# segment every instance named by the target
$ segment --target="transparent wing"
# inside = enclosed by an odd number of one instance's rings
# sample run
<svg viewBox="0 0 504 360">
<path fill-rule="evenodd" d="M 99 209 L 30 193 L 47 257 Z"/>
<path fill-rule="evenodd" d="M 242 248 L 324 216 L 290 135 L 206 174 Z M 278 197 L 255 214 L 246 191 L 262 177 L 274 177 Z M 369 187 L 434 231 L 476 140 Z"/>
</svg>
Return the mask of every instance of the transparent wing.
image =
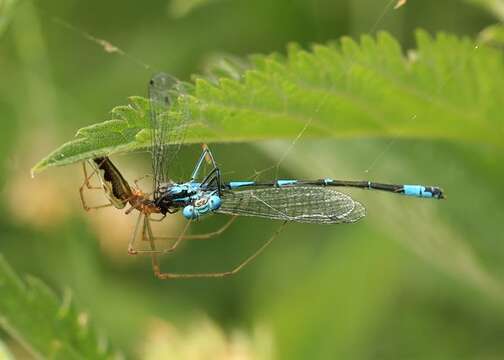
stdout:
<svg viewBox="0 0 504 360">
<path fill-rule="evenodd" d="M 328 224 L 349 223 L 355 222 L 365 216 L 365 209 L 362 204 L 354 200 L 349 196 L 330 188 L 309 186 L 302 186 L 298 187 L 268 188 L 238 191 L 227 191 L 222 196 L 222 204 L 217 212 L 232 215 L 253 216 L 277 220 L 282 220 L 306 223 Z"/>
<path fill-rule="evenodd" d="M 183 143 L 187 126 L 188 110 L 181 105 L 177 112 L 172 111 L 174 104 L 179 96 L 184 93 L 183 85 L 176 78 L 164 73 L 158 73 L 149 81 L 150 116 L 151 136 L 151 147 L 153 174 L 154 198 L 158 194 L 161 184 L 168 182 L 169 167 Z"/>
</svg>

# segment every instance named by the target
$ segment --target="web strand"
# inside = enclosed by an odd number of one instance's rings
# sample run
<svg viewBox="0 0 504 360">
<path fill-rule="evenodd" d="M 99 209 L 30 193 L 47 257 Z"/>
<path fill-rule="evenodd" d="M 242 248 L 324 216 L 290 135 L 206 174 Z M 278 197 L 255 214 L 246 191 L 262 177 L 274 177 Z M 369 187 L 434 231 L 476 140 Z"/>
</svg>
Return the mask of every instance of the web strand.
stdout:
<svg viewBox="0 0 504 360">
<path fill-rule="evenodd" d="M 108 41 L 94 36 L 87 32 L 72 25 L 59 17 L 51 16 L 50 20 L 54 23 L 59 25 L 79 35 L 83 38 L 91 42 L 96 44 L 101 47 L 104 52 L 111 54 L 117 54 L 128 59 L 137 65 L 146 70 L 150 70 L 151 66 L 126 52 L 122 49 Z"/>
<path fill-rule="evenodd" d="M 256 179 L 262 174 L 275 169 L 275 179 L 278 179 L 279 169 L 283 162 L 294 149 L 296 145 L 302 138 L 312 123 L 313 121 L 313 116 L 310 116 L 296 137 L 292 141 L 286 150 L 275 165 L 270 166 L 258 171 L 256 170 L 253 175 L 248 178 Z M 384 7 L 377 19 L 371 27 L 369 31 L 370 33 L 374 33 L 376 29 L 383 20 L 388 12 L 392 11 L 392 8 L 396 9 L 404 5 L 406 1 L 402 0 L 389 0 Z M 313 113 L 317 114 L 320 110 L 327 100 L 329 92 L 333 90 L 335 85 L 333 83 Z M 378 158 L 373 161 L 366 171 L 367 172 L 373 167 L 379 158 L 381 158 L 395 142 L 393 139 L 387 146 L 387 147 Z M 346 73 L 349 72 L 354 62 L 351 62 L 347 68 Z M 392 6 L 396 3 L 395 7 Z M 281 96 L 285 96 L 282 93 Z"/>
<path fill-rule="evenodd" d="M 435 92 L 436 97 L 444 89 L 453 77 L 456 72 L 462 68 L 472 59 L 476 52 L 479 48 L 479 40 L 477 39 L 473 44 L 473 49 L 469 56 L 464 59 L 451 69 L 446 77 L 442 83 L 438 87 Z M 368 167 L 363 171 L 368 174 L 374 166 L 383 158 L 386 153 L 390 151 L 397 142 L 398 141 L 398 137 L 401 133 L 398 131 L 395 132 L 395 137 L 390 140 L 385 146 L 383 150 L 373 159 Z M 417 115 L 413 113 L 409 120 L 405 122 L 407 124 L 417 119 Z M 431 101 L 434 99 L 434 96 L 430 95 L 427 100 Z"/>
</svg>

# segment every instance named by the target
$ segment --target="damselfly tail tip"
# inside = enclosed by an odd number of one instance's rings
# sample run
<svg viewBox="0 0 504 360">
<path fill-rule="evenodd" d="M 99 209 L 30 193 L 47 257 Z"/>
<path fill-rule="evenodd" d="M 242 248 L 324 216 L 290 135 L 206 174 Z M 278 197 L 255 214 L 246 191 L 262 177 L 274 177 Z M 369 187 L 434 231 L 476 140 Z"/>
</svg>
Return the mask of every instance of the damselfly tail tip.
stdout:
<svg viewBox="0 0 504 360">
<path fill-rule="evenodd" d="M 408 196 L 411 196 L 423 198 L 446 199 L 446 197 L 442 188 L 434 186 L 412 185 L 403 185 L 402 189 L 398 189 L 398 192 L 402 193 Z"/>
<path fill-rule="evenodd" d="M 440 199 L 447 199 L 447 198 L 442 188 L 438 187 L 433 187 L 432 189 L 432 193 L 435 198 Z"/>
</svg>

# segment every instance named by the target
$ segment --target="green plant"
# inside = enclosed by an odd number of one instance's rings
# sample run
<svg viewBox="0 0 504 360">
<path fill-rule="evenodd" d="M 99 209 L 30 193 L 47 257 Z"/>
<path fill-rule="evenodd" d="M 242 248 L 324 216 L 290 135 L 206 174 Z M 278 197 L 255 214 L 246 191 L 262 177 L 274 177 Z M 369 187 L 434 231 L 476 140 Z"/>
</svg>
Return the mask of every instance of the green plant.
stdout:
<svg viewBox="0 0 504 360">
<path fill-rule="evenodd" d="M 0 326 L 4 329 L 24 347 L 33 357 L 43 359 L 104 359 L 121 358 L 121 356 L 108 346 L 106 339 L 97 335 L 90 324 L 89 315 L 85 312 L 78 310 L 73 301 L 69 290 L 65 291 L 63 299 L 59 299 L 53 291 L 41 281 L 29 275 L 24 282 L 19 277 L 0 255 L 0 313 Z"/>
<path fill-rule="evenodd" d="M 431 138 L 483 142 L 501 145 L 500 109 L 504 99 L 504 69 L 501 52 L 494 49 L 475 45 L 473 40 L 440 33 L 433 39 L 425 31 L 417 31 L 417 49 L 404 53 L 396 40 L 386 33 L 379 34 L 376 40 L 368 36 L 363 36 L 359 44 L 346 37 L 337 43 L 326 45 L 314 45 L 310 52 L 291 44 L 285 57 L 277 54 L 251 57 L 252 66 L 246 70 L 234 69 L 233 73 L 242 73 L 241 78 L 221 77 L 217 83 L 209 78 L 197 77 L 188 95 L 181 96 L 171 110 L 173 116 L 181 116 L 183 107 L 189 106 L 191 113 L 190 128 L 186 142 L 216 142 L 249 141 L 279 138 L 294 139 L 305 127 L 304 136 L 322 138 L 353 137 L 386 137 Z M 148 147 L 150 141 L 148 127 L 149 101 L 143 97 L 130 97 L 130 105 L 117 107 L 112 110 L 112 119 L 79 130 L 75 139 L 61 146 L 34 166 L 31 173 L 35 174 L 49 167 L 70 164 L 97 156 L 131 151 Z"/>
</svg>

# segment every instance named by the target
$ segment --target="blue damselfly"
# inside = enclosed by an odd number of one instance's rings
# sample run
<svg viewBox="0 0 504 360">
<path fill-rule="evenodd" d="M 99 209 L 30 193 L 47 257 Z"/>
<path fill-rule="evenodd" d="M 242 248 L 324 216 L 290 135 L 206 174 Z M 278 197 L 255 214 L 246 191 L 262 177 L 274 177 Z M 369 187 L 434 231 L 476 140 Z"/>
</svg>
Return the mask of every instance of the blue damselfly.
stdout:
<svg viewBox="0 0 504 360">
<path fill-rule="evenodd" d="M 134 233 L 129 243 L 128 251 L 131 255 L 142 253 L 151 255 L 154 274 L 161 279 L 208 277 L 222 277 L 234 274 L 259 255 L 276 237 L 287 223 L 294 222 L 317 224 L 331 224 L 354 223 L 366 215 L 364 205 L 336 189 L 341 187 L 377 190 L 421 198 L 444 199 L 443 189 L 434 186 L 386 184 L 368 181 L 351 181 L 330 179 L 306 180 L 289 179 L 269 181 L 223 181 L 220 170 L 209 148 L 205 146 L 188 181 L 176 183 L 167 176 L 183 141 L 189 115 L 184 109 L 176 116 L 169 114 L 174 101 L 183 101 L 183 84 L 165 73 L 154 75 L 149 84 L 151 148 L 153 173 L 153 187 L 150 195 L 143 192 L 137 187 L 131 187 L 108 157 L 100 157 L 87 162 L 94 168 L 89 177 L 84 164 L 85 181 L 81 188 L 81 195 L 84 208 L 90 210 L 84 201 L 83 190 L 85 186 L 92 188 L 88 179 L 99 173 L 102 187 L 110 200 L 109 204 L 96 207 L 113 206 L 120 209 L 130 206 L 126 213 L 136 210 L 140 212 Z M 282 225 L 258 250 L 232 270 L 223 272 L 178 274 L 161 272 L 157 255 L 172 253 L 184 239 L 203 239 L 219 235 L 229 227 L 237 216 L 252 216 L 282 221 Z M 151 225 L 151 221 L 161 221 L 166 215 L 181 212 L 188 222 L 181 234 L 175 237 L 162 237 L 154 236 Z M 230 220 L 218 230 L 207 234 L 185 235 L 191 222 L 214 213 L 230 215 Z M 139 233 L 150 245 L 150 249 L 136 249 L 135 244 Z M 168 249 L 158 250 L 155 242 L 162 239 L 175 240 Z M 206 162 L 210 164 L 210 170 L 205 176 L 201 176 L 203 166 Z M 160 214 L 155 219 L 153 214 Z"/>
</svg>

